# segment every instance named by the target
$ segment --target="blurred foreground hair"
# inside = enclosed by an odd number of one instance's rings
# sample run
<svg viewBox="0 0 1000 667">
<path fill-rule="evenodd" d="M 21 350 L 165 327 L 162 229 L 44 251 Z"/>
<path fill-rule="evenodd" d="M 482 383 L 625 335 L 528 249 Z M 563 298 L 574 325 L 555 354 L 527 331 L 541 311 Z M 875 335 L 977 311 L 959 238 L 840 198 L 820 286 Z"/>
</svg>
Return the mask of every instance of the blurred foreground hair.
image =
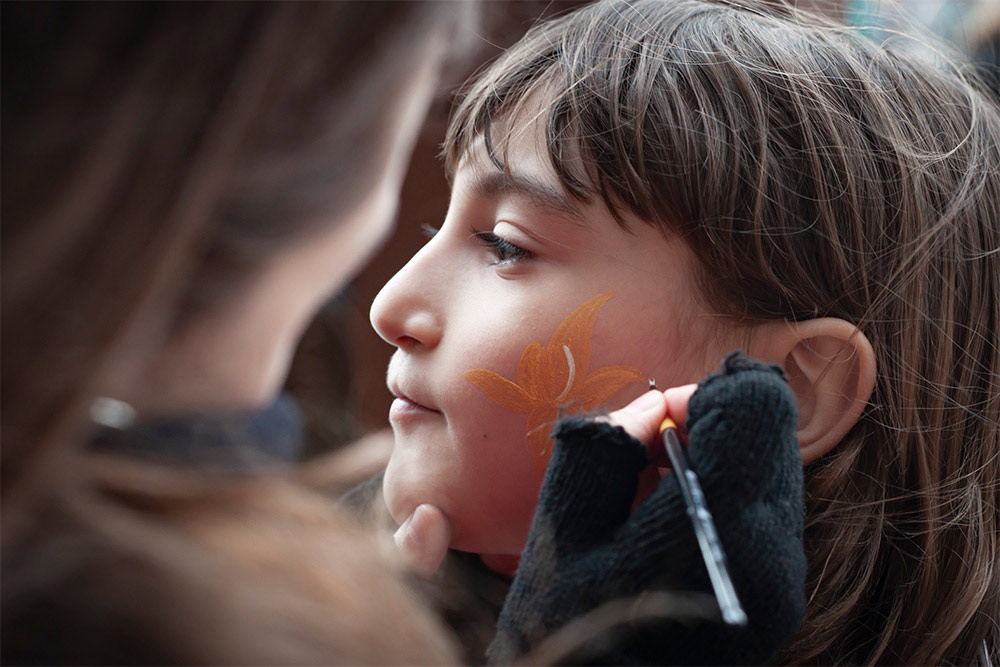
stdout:
<svg viewBox="0 0 1000 667">
<path fill-rule="evenodd" d="M 85 446 L 95 428 L 87 412 L 101 387 L 155 352 L 194 313 L 230 296 L 276 252 L 351 213 L 371 191 L 390 145 L 388 131 L 416 61 L 445 33 L 461 34 L 469 5 L 443 2 L 343 2 L 335 3 L 11 3 L 3 6 L 2 469 L 3 663 L 191 663 L 242 664 L 454 662 L 454 648 L 439 625 L 405 589 L 389 550 L 337 513 L 327 501 L 289 482 L 265 477 L 237 480 L 98 456 Z"/>
</svg>

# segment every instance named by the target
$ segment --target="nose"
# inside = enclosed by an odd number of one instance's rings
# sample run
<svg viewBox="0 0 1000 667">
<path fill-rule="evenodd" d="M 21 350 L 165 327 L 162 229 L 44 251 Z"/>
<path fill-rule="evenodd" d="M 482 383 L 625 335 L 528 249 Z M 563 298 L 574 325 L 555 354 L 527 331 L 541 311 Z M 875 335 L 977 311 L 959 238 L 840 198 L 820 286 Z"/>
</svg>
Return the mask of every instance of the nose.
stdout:
<svg viewBox="0 0 1000 667">
<path fill-rule="evenodd" d="M 435 264 L 432 257 L 434 241 L 432 240 L 386 283 L 374 300 L 370 312 L 370 321 L 379 336 L 389 343 L 404 350 L 411 351 L 421 347 L 432 348 L 437 346 L 443 334 L 443 312 L 440 306 L 444 301 L 444 295 L 440 293 L 446 284 L 445 277 L 435 275 Z"/>
</svg>

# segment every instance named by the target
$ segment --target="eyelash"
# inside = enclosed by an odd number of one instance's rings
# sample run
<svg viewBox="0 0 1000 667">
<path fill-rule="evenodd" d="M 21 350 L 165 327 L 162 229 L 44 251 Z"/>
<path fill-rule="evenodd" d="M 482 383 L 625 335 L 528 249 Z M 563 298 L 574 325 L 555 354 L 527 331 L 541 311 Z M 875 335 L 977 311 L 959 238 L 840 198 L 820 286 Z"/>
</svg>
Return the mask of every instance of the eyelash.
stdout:
<svg viewBox="0 0 1000 667">
<path fill-rule="evenodd" d="M 532 258 L 533 253 L 491 232 L 478 232 L 473 230 L 473 235 L 485 246 L 493 251 L 497 258 L 493 265 L 516 262 Z M 421 230 L 428 240 L 433 238 L 441 229 L 428 224 L 421 224 Z"/>
<path fill-rule="evenodd" d="M 491 263 L 495 265 L 514 263 L 532 258 L 534 254 L 530 251 L 526 250 L 491 232 L 474 232 L 474 236 L 479 239 L 482 244 L 492 250 L 498 260 Z"/>
</svg>

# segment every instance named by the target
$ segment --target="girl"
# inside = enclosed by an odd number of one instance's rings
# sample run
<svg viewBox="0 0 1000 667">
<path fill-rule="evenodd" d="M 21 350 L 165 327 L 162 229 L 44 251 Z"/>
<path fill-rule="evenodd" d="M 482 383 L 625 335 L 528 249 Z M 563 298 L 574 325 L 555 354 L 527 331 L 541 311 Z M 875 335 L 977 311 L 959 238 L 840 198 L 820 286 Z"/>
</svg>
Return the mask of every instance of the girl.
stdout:
<svg viewBox="0 0 1000 667">
<path fill-rule="evenodd" d="M 441 230 L 382 291 L 371 308 L 374 327 L 398 349 L 388 371 L 396 445 L 384 479 L 385 503 L 410 536 L 429 515 L 452 548 L 479 553 L 493 569 L 509 570 L 528 537 L 540 480 L 551 447 L 547 434 L 558 412 L 619 404 L 636 394 L 646 376 L 668 386 L 696 381 L 733 347 L 784 367 L 800 412 L 795 431 L 805 475 L 807 599 L 804 622 L 776 659 L 781 663 L 971 663 L 981 650 L 997 651 L 1000 608 L 998 497 L 1000 474 L 1000 280 L 1000 113 L 959 66 L 879 44 L 776 3 L 750 0 L 684 0 L 627 3 L 607 0 L 536 28 L 471 83 L 454 113 L 444 151 L 454 184 L 451 205 Z"/>
</svg>

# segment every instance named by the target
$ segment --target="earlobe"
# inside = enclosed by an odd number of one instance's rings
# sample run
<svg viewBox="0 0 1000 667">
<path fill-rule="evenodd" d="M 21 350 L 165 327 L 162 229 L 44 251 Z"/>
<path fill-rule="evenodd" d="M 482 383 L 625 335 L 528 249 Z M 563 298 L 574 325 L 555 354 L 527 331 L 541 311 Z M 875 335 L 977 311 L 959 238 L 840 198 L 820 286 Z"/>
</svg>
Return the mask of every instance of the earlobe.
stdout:
<svg viewBox="0 0 1000 667">
<path fill-rule="evenodd" d="M 837 318 L 820 318 L 801 322 L 776 322 L 762 325 L 753 335 L 752 355 L 784 366 L 797 400 L 799 415 L 797 434 L 804 464 L 808 464 L 818 459 L 834 448 L 858 421 L 872 393 L 876 377 L 876 365 L 874 352 L 868 339 L 853 324 Z"/>
</svg>

